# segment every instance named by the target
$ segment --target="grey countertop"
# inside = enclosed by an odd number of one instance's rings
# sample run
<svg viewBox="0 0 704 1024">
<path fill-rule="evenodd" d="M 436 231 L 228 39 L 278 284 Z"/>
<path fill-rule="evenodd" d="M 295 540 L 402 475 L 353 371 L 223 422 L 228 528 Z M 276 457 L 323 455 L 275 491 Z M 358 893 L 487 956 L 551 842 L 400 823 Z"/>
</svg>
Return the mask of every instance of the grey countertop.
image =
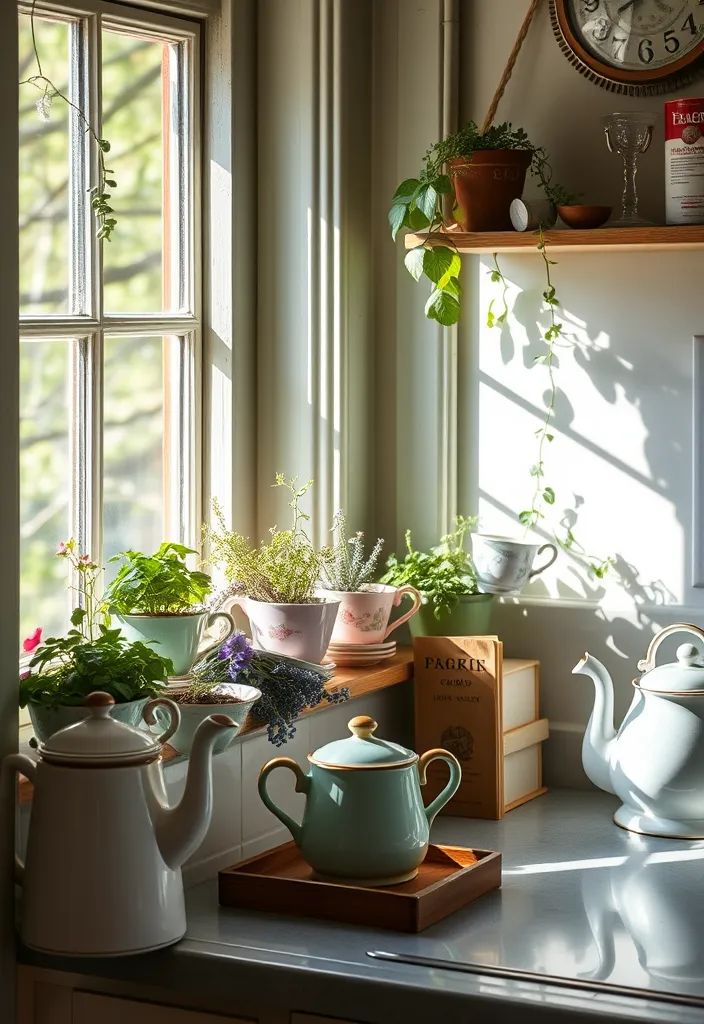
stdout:
<svg viewBox="0 0 704 1024">
<path fill-rule="evenodd" d="M 619 829 L 611 821 L 616 799 L 600 793 L 554 791 L 509 813 L 501 823 L 440 816 L 433 830 L 433 841 L 503 852 L 503 888 L 418 935 L 413 935 L 219 908 L 214 880 L 188 892 L 188 936 L 178 945 L 160 953 L 126 959 L 59 959 L 21 950 L 22 961 L 97 976 L 219 994 L 237 992 L 241 998 L 374 1024 L 392 1021 L 468 1020 L 468 1006 L 499 1021 L 516 1019 L 516 1000 L 521 1001 L 521 1024 L 568 1016 L 574 1021 L 612 1019 L 704 1022 L 704 841 L 679 841 L 642 837 Z M 372 960 L 367 954 L 375 949 L 491 968 L 492 975 Z M 542 974 L 571 979 L 576 987 L 558 987 L 540 980 Z M 501 973 L 503 968 L 532 973 L 534 980 L 517 979 Z M 696 1006 L 667 1002 L 667 993 L 688 997 Z M 630 998 L 608 988 L 615 985 L 640 990 Z M 586 980 L 598 987 L 578 988 Z"/>
</svg>

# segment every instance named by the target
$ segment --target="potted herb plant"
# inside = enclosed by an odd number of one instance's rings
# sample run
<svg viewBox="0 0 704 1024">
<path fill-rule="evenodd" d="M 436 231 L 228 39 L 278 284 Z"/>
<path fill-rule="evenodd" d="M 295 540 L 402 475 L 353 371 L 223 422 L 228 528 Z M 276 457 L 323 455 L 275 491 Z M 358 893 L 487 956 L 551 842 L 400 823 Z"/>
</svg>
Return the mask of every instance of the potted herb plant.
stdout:
<svg viewBox="0 0 704 1024">
<path fill-rule="evenodd" d="M 178 677 L 188 676 L 197 657 L 204 632 L 220 618 L 227 622 L 227 634 L 211 646 L 216 646 L 234 631 L 234 620 L 224 611 L 210 612 L 203 605 L 213 586 L 209 574 L 187 567 L 186 556 L 197 553 L 192 549 L 172 542 L 164 542 L 153 556 L 128 550 L 110 560 L 123 562 L 105 596 L 105 603 L 128 640 L 158 645 L 159 653 L 173 662 L 173 676 Z"/>
<path fill-rule="evenodd" d="M 300 502 L 314 481 L 309 481 L 302 487 L 297 486 L 297 478 L 286 480 L 282 474 L 277 474 L 275 485 L 290 490 L 293 521 L 291 528 L 283 531 L 272 527 L 269 540 L 255 547 L 250 540 L 227 528 L 222 511 L 215 500 L 213 507 L 216 525 L 205 532 L 210 545 L 210 560 L 223 568 L 226 578 L 243 595 L 233 597 L 233 603 L 240 605 L 248 617 L 255 646 L 318 665 L 326 652 L 337 614 L 340 599 L 318 592 L 322 569 L 322 553 L 315 550 L 305 531 L 304 524 L 309 518 L 300 507 Z"/>
<path fill-rule="evenodd" d="M 406 532 L 406 554 L 402 561 L 395 554 L 389 557 L 381 582 L 395 586 L 413 585 L 421 594 L 423 603 L 417 615 L 410 620 L 409 627 L 413 636 L 430 635 L 460 636 L 473 635 L 485 635 L 489 632 L 493 598 L 491 594 L 479 593 L 476 576 L 470 554 L 464 547 L 465 537 L 476 524 L 475 518 L 457 516 L 454 531 L 442 538 L 440 544 L 426 552 L 418 552 L 412 547 L 410 530 Z"/>
<path fill-rule="evenodd" d="M 376 569 L 383 545 L 383 539 L 377 540 L 368 557 L 366 557 L 363 533 L 359 532 L 348 539 L 345 513 L 341 510 L 335 514 L 332 528 L 333 545 L 322 552 L 323 589 L 341 601 L 331 639 L 333 643 L 368 645 L 382 643 L 393 630 L 409 619 L 420 607 L 421 597 L 414 587 L 407 585 L 399 588 L 375 582 Z M 389 627 L 392 608 L 399 605 L 407 593 L 413 597 L 413 607 Z"/>
<path fill-rule="evenodd" d="M 170 737 L 169 742 L 179 753 L 190 754 L 195 734 L 201 722 L 213 714 L 225 714 L 239 726 L 243 724 L 251 708 L 262 696 L 261 691 L 254 686 L 238 681 L 238 675 L 250 665 L 253 655 L 252 647 L 244 634 L 236 632 L 221 645 L 207 653 L 198 660 L 193 670 L 193 677 L 188 686 L 180 690 L 170 689 L 169 696 L 180 708 L 180 723 L 175 733 Z M 219 753 L 227 749 L 235 739 L 236 733 L 229 732 L 216 740 L 213 753 Z"/>
<path fill-rule="evenodd" d="M 25 652 L 33 654 L 28 667 L 20 676 L 19 705 L 28 708 L 36 739 L 43 743 L 55 732 L 85 717 L 84 701 L 88 694 L 98 689 L 108 692 L 116 701 L 110 713 L 119 720 L 135 726 L 140 722 L 144 708 L 149 700 L 163 694 L 172 666 L 169 661 L 143 643 L 131 643 L 116 629 L 111 629 L 109 619 L 96 598 L 95 591 L 101 568 L 87 556 L 79 553 L 75 539 L 61 544 L 57 553 L 69 563 L 80 603 L 71 616 L 72 627 L 64 637 L 42 639 L 40 628 L 24 644 Z"/>
</svg>

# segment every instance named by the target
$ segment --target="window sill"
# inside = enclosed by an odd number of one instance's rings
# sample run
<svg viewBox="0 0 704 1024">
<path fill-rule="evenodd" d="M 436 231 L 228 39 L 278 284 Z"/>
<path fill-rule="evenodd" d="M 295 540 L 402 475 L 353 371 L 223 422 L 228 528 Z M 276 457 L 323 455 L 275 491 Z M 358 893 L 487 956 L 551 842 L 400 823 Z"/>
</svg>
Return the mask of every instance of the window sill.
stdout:
<svg viewBox="0 0 704 1024">
<path fill-rule="evenodd" d="M 400 647 L 394 657 L 378 666 L 366 669 L 340 668 L 325 687 L 331 693 L 343 687 L 349 687 L 351 698 L 362 696 L 409 680 L 413 675 L 413 652 L 411 647 Z M 24 803 L 31 802 L 33 795 L 33 785 L 25 776 L 19 776 L 19 802 Z M 32 756 L 35 752 L 28 746 L 32 728 L 24 727 L 20 730 L 20 750 Z M 184 760 L 186 755 L 181 755 L 166 743 L 162 751 L 162 762 Z M 265 726 L 255 724 L 247 720 L 239 731 L 237 738 L 264 730 Z M 304 711 L 304 715 L 320 712 L 335 706 L 323 702 L 314 708 Z"/>
</svg>

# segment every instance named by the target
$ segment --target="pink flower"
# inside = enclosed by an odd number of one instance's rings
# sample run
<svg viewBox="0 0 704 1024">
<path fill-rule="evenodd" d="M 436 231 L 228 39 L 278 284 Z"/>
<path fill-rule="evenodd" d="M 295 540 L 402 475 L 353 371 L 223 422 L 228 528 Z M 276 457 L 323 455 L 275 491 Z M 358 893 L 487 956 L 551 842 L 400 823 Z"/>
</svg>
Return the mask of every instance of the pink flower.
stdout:
<svg viewBox="0 0 704 1024">
<path fill-rule="evenodd" d="M 23 671 L 25 672 L 20 673 L 20 680 L 24 680 L 28 678 L 30 675 L 30 671 L 28 670 Z"/>
<path fill-rule="evenodd" d="M 68 549 L 66 542 L 61 542 L 58 546 L 56 553 L 57 556 L 62 556 L 66 554 Z"/>
<path fill-rule="evenodd" d="M 23 650 L 27 653 L 31 653 L 40 645 L 42 637 L 42 627 L 37 627 L 31 636 L 24 640 L 23 645 Z"/>
</svg>

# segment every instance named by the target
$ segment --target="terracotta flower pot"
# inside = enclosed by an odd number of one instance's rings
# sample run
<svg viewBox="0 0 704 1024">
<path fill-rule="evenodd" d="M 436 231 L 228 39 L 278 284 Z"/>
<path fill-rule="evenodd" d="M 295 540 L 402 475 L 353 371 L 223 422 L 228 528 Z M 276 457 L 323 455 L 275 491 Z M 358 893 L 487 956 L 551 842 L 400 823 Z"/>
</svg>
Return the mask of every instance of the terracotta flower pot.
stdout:
<svg viewBox="0 0 704 1024">
<path fill-rule="evenodd" d="M 467 231 L 490 231 L 511 230 L 510 207 L 512 201 L 522 196 L 526 174 L 533 156 L 529 150 L 479 150 L 471 158 L 459 157 L 449 161 L 452 173 L 457 203 L 461 211 L 460 226 Z"/>
</svg>

